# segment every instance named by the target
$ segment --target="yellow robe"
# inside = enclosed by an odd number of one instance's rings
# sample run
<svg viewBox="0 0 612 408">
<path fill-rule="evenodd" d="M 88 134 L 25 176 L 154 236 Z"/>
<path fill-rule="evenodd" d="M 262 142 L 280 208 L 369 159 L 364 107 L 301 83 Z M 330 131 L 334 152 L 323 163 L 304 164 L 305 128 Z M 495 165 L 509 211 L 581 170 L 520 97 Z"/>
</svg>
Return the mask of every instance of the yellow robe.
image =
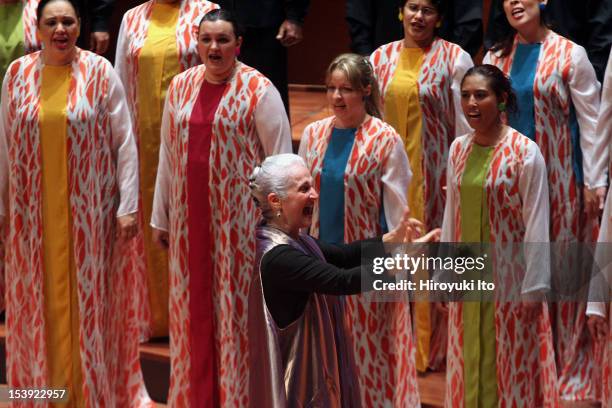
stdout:
<svg viewBox="0 0 612 408">
<path fill-rule="evenodd" d="M 178 21 L 180 3 L 172 4 L 162 4 L 156 3 L 153 7 L 147 38 L 139 56 L 138 95 L 138 136 L 140 163 L 140 184 L 144 224 L 145 247 L 148 276 L 149 300 L 151 307 L 153 336 L 168 336 L 168 261 L 166 252 L 158 248 L 152 240 L 152 229 L 147 225 L 152 211 L 152 203 L 158 164 L 161 120 L 166 92 L 173 77 L 180 72 L 178 49 L 176 43 L 176 28 Z"/>
<path fill-rule="evenodd" d="M 422 140 L 422 114 L 420 106 L 420 101 L 418 79 L 425 52 L 420 48 L 402 48 L 399 58 L 397 67 L 385 96 L 385 120 L 395 128 L 403 139 L 413 174 L 411 183 L 408 189 L 408 203 L 412 216 L 420 220 L 424 220 L 424 184 Z M 417 301 L 414 303 L 415 313 L 416 347 L 416 365 L 418 371 L 423 372 L 428 368 L 429 359 L 431 328 L 430 303 L 426 301 Z M 426 279 L 422 271 L 417 271 L 417 279 Z"/>
<path fill-rule="evenodd" d="M 66 111 L 72 66 L 47 66 L 43 67 L 41 90 L 41 107 L 39 124 L 42 162 L 42 204 L 44 267 L 44 295 L 47 349 L 50 388 L 67 388 L 70 402 L 61 406 L 83 406 L 82 379 L 79 339 L 79 317 L 76 272 L 72 244 L 72 227 L 68 189 L 67 124 Z"/>
</svg>

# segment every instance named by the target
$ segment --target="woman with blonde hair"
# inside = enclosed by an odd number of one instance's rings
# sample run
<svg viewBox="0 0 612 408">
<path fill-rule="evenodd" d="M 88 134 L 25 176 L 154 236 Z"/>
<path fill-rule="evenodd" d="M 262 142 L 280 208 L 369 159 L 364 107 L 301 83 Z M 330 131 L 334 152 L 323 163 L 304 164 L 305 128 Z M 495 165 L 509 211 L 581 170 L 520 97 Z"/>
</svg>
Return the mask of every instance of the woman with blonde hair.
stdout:
<svg viewBox="0 0 612 408">
<path fill-rule="evenodd" d="M 316 188 L 322 196 L 314 207 L 310 235 L 330 243 L 344 243 L 376 236 L 399 224 L 406 201 L 406 188 L 410 183 L 411 173 L 409 163 L 400 138 L 393 128 L 380 119 L 380 96 L 371 64 L 365 57 L 354 54 L 343 54 L 334 59 L 327 71 L 326 79 L 328 104 L 335 115 L 308 125 L 304 131 L 299 151 L 313 177 Z M 354 353 L 360 357 L 357 362 L 362 404 L 366 406 L 391 404 L 397 406 L 416 406 L 418 399 L 409 308 L 407 303 L 374 303 L 361 296 L 346 297 L 347 311 Z M 368 381 L 382 384 L 378 387 L 367 387 Z M 391 343 L 388 348 L 383 346 L 387 340 Z"/>
</svg>

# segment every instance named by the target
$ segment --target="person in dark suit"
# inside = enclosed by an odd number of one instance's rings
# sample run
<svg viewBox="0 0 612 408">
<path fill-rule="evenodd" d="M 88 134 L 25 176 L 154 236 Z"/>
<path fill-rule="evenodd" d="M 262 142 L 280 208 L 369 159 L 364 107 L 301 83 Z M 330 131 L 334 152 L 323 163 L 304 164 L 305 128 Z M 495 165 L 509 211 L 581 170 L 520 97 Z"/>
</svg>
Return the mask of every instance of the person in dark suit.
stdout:
<svg viewBox="0 0 612 408">
<path fill-rule="evenodd" d="M 348 24 L 351 41 L 351 50 L 356 53 L 363 55 L 370 55 L 374 50 L 380 46 L 403 38 L 403 27 L 401 22 L 398 18 L 399 8 L 396 1 L 392 0 L 388 1 L 362 0 L 346 0 L 346 20 Z"/>
<path fill-rule="evenodd" d="M 110 41 L 109 28 L 109 19 L 113 10 L 115 0 L 94 0 L 90 1 L 84 0 L 77 1 L 79 9 L 82 11 L 81 34 L 77 42 L 78 46 L 84 49 L 88 49 L 100 55 L 105 53 L 108 49 Z"/>
<path fill-rule="evenodd" d="M 246 64 L 255 68 L 271 80 L 280 93 L 288 115 L 289 113 L 288 82 L 287 71 L 288 67 L 287 54 L 287 48 L 300 42 L 303 38 L 302 27 L 310 1 L 306 0 L 220 0 L 216 1 L 222 8 L 231 10 L 236 16 L 238 21 L 245 29 L 244 41 L 240 51 L 240 60 Z"/>
</svg>

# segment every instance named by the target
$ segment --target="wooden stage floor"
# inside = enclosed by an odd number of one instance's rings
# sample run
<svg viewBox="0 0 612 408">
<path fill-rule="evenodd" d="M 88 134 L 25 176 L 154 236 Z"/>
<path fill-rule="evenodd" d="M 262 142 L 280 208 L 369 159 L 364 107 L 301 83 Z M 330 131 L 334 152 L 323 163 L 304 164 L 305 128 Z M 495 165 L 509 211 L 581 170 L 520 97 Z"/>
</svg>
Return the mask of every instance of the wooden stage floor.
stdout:
<svg viewBox="0 0 612 408">
<path fill-rule="evenodd" d="M 302 134 L 306 126 L 314 121 L 319 120 L 331 115 L 331 111 L 327 107 L 326 93 L 323 89 L 319 90 L 314 90 L 314 88 L 291 86 L 289 95 L 290 103 L 292 134 L 292 138 L 295 147 L 299 144 Z"/>
</svg>

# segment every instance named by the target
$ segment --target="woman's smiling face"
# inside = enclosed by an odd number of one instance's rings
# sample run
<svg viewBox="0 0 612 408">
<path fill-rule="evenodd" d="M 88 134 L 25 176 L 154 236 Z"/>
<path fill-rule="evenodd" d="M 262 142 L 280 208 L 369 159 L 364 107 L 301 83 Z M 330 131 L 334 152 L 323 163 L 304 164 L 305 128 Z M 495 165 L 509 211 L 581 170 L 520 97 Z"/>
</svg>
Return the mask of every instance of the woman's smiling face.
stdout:
<svg viewBox="0 0 612 408">
<path fill-rule="evenodd" d="M 495 127 L 501 119 L 501 113 L 499 109 L 499 103 L 504 101 L 498 99 L 495 93 L 491 88 L 487 78 L 479 74 L 473 74 L 464 79 L 461 89 L 461 103 L 463 111 L 470 126 L 476 131 L 486 133 Z"/>
<path fill-rule="evenodd" d="M 522 32 L 532 26 L 539 26 L 541 23 L 541 17 L 540 4 L 546 4 L 546 1 L 532 0 L 503 0 L 503 8 L 507 19 L 510 25 L 519 32 Z"/>
<path fill-rule="evenodd" d="M 286 193 L 286 197 L 280 200 L 281 206 L 281 216 L 279 221 L 286 226 L 291 234 L 298 233 L 300 229 L 310 227 L 315 203 L 319 196 L 314 187 L 312 176 L 307 168 L 303 166 L 296 166 L 290 170 L 292 175 L 293 183 Z"/>
<path fill-rule="evenodd" d="M 327 84 L 327 100 L 336 118 L 337 126 L 341 128 L 351 128 L 358 127 L 366 114 L 364 96 L 371 91 L 369 88 L 364 92 L 355 88 L 351 83 L 346 75 L 342 70 L 336 69 L 330 74 Z"/>
</svg>

